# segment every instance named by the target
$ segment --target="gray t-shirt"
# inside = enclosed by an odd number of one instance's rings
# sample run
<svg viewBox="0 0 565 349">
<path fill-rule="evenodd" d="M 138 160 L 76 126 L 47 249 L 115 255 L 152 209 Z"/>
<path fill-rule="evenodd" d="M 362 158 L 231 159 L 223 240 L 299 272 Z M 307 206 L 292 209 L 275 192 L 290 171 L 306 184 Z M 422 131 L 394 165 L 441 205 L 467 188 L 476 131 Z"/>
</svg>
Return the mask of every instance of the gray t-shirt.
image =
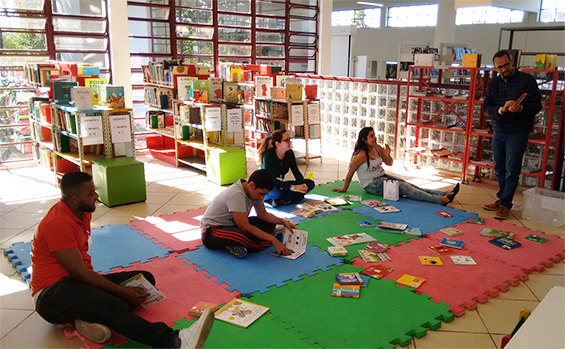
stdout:
<svg viewBox="0 0 565 349">
<path fill-rule="evenodd" d="M 211 226 L 215 225 L 224 226 L 236 226 L 232 213 L 233 212 L 244 212 L 248 214 L 253 206 L 259 207 L 264 205 L 262 201 L 252 201 L 247 195 L 240 180 L 229 187 L 214 198 L 207 208 L 200 223 L 201 230 L 204 232 Z"/>
</svg>

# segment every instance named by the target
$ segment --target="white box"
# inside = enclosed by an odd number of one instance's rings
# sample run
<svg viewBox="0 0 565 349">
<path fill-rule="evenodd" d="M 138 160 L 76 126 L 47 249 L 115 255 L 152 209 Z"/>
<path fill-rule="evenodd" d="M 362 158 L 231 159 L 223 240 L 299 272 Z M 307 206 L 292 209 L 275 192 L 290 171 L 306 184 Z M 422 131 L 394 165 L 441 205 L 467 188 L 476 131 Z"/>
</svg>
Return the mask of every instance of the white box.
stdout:
<svg viewBox="0 0 565 349">
<path fill-rule="evenodd" d="M 523 218 L 529 219 L 549 224 L 558 227 L 565 224 L 565 192 L 556 191 L 542 188 L 534 187 L 523 192 L 524 198 L 522 213 Z"/>
</svg>

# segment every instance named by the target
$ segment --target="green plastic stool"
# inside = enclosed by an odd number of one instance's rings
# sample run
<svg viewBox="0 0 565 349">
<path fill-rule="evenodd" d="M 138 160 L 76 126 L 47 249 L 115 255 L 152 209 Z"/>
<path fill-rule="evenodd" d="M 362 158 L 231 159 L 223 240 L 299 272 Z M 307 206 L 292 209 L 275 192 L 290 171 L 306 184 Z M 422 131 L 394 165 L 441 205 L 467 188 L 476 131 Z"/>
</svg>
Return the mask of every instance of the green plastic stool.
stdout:
<svg viewBox="0 0 565 349">
<path fill-rule="evenodd" d="M 94 183 L 101 202 L 110 207 L 144 201 L 146 200 L 146 186 L 144 174 L 144 164 L 129 157 L 121 157 L 117 158 L 105 159 L 93 161 L 92 166 L 92 174 Z"/>
<path fill-rule="evenodd" d="M 209 148 L 209 152 L 207 165 L 207 178 L 211 181 L 220 185 L 232 184 L 236 182 L 240 179 L 245 179 L 246 175 L 246 166 L 245 151 L 235 146 L 227 146 L 223 147 L 213 147 Z"/>
</svg>

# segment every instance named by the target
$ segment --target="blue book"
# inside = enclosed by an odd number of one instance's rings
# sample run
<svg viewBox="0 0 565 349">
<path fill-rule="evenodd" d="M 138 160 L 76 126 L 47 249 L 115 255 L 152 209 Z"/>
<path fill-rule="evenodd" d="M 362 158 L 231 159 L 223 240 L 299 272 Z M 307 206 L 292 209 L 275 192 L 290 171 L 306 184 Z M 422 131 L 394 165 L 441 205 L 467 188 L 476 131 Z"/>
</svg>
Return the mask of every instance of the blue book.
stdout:
<svg viewBox="0 0 565 349">
<path fill-rule="evenodd" d="M 464 241 L 453 239 L 447 238 L 443 238 L 440 243 L 440 245 L 441 245 L 453 248 L 460 249 L 463 247 L 464 243 Z"/>
<path fill-rule="evenodd" d="M 501 236 L 496 238 L 488 241 L 490 243 L 501 248 L 509 250 L 512 249 L 522 246 L 522 244 L 516 241 L 505 236 Z"/>
</svg>

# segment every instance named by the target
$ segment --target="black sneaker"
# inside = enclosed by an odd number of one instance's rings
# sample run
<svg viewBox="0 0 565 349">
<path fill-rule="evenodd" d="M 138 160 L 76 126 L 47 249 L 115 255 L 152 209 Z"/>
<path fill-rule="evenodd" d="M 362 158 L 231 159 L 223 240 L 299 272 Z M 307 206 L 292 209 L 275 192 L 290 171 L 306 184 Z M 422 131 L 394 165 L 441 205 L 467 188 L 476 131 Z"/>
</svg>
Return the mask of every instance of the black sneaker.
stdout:
<svg viewBox="0 0 565 349">
<path fill-rule="evenodd" d="M 246 248 L 243 246 L 228 246 L 224 247 L 229 251 L 229 253 L 233 255 L 234 257 L 239 259 L 245 257 L 247 254 L 248 253 L 247 248 Z"/>
</svg>

